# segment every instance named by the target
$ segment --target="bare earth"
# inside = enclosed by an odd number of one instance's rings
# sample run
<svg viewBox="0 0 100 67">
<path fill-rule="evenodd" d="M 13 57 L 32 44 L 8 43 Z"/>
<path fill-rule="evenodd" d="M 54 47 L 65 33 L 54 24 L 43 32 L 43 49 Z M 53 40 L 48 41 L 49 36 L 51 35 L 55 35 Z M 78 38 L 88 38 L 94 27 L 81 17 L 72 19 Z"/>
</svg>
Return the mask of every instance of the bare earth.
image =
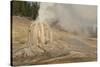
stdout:
<svg viewBox="0 0 100 67">
<path fill-rule="evenodd" d="M 96 61 L 97 59 L 97 51 L 96 53 L 97 47 L 97 38 L 83 38 L 79 37 L 74 33 L 70 33 L 60 30 L 59 31 L 56 26 L 56 28 L 53 27 L 52 29 L 54 32 L 54 42 L 51 44 L 43 45 L 41 49 L 35 46 L 33 47 L 34 53 L 33 51 L 33 55 L 29 56 L 31 55 L 25 54 L 25 50 L 30 49 L 27 45 L 28 41 L 29 25 L 30 27 L 31 22 L 32 21 L 24 17 L 14 16 L 12 18 L 12 46 L 11 44 L 12 48 L 12 53 L 13 51 L 12 56 L 12 65 L 30 65 L 43 64 L 47 64 L 64 63 L 81 62 L 92 61 Z M 43 49 L 44 51 L 44 48 L 46 52 L 42 52 Z"/>
</svg>

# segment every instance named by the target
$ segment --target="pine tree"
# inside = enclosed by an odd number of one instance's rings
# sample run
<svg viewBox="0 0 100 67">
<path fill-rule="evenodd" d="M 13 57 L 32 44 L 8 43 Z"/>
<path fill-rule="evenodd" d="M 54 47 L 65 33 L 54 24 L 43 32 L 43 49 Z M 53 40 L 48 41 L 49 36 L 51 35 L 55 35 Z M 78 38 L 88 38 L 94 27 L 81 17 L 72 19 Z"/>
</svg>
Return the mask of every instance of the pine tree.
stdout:
<svg viewBox="0 0 100 67">
<path fill-rule="evenodd" d="M 30 2 L 32 3 L 25 1 L 13 1 L 11 2 L 12 6 L 12 14 L 16 16 L 21 16 L 30 17 L 34 20 L 35 20 L 38 14 L 39 4 L 38 6 L 37 2 Z"/>
</svg>

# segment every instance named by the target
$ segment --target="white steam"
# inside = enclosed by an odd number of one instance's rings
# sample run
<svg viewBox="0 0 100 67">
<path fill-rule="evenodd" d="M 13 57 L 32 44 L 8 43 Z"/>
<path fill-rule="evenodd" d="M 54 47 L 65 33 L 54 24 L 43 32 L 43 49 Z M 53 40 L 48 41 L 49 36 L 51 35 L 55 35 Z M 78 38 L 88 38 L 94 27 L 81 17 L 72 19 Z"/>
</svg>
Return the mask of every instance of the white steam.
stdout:
<svg viewBox="0 0 100 67">
<path fill-rule="evenodd" d="M 83 35 L 85 34 L 85 36 L 88 35 L 88 36 L 91 35 L 96 35 L 97 25 L 97 18 L 96 20 L 97 16 L 97 8 L 96 6 L 84 5 L 77 5 L 65 4 L 49 3 L 40 3 L 39 15 L 38 18 L 40 22 L 48 22 L 50 24 L 58 23 L 56 24 L 62 27 L 62 29 L 63 29 L 70 32 L 75 32 L 80 34 Z"/>
</svg>

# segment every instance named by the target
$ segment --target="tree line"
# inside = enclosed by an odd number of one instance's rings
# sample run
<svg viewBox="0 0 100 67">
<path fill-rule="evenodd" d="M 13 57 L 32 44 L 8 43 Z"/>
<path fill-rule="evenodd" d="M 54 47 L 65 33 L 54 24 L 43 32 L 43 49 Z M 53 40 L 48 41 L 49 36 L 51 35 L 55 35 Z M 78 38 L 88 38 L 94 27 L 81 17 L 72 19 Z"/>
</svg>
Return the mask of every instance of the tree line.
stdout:
<svg viewBox="0 0 100 67">
<path fill-rule="evenodd" d="M 39 4 L 40 3 L 35 2 L 21 1 L 12 1 L 11 3 L 11 7 L 12 15 L 15 16 L 23 16 L 33 18 L 31 19 L 35 20 L 38 14 Z"/>
</svg>

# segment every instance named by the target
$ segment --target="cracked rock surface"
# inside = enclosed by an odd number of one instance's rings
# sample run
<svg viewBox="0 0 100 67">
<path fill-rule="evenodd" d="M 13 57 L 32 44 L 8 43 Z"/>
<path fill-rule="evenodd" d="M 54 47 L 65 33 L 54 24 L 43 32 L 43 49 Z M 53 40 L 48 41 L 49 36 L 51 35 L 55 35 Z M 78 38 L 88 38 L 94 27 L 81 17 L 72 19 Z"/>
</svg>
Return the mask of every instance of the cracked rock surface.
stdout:
<svg viewBox="0 0 100 67">
<path fill-rule="evenodd" d="M 95 38 L 85 38 L 77 37 L 77 35 L 73 33 L 66 32 L 61 30 L 58 30 L 57 27 L 52 28 L 52 29 L 54 32 L 54 39 L 52 43 L 44 44 L 43 43 L 40 47 L 34 44 L 35 45 L 29 46 L 27 45 L 28 41 L 28 33 L 29 27 L 31 23 L 30 23 L 31 21 L 24 17 L 14 16 L 12 18 L 12 46 L 11 44 L 12 48 L 12 65 L 25 65 L 40 64 L 44 64 L 61 63 L 78 62 L 95 61 L 97 60 L 97 44 L 96 46 L 97 42 L 97 39 Z"/>
</svg>

